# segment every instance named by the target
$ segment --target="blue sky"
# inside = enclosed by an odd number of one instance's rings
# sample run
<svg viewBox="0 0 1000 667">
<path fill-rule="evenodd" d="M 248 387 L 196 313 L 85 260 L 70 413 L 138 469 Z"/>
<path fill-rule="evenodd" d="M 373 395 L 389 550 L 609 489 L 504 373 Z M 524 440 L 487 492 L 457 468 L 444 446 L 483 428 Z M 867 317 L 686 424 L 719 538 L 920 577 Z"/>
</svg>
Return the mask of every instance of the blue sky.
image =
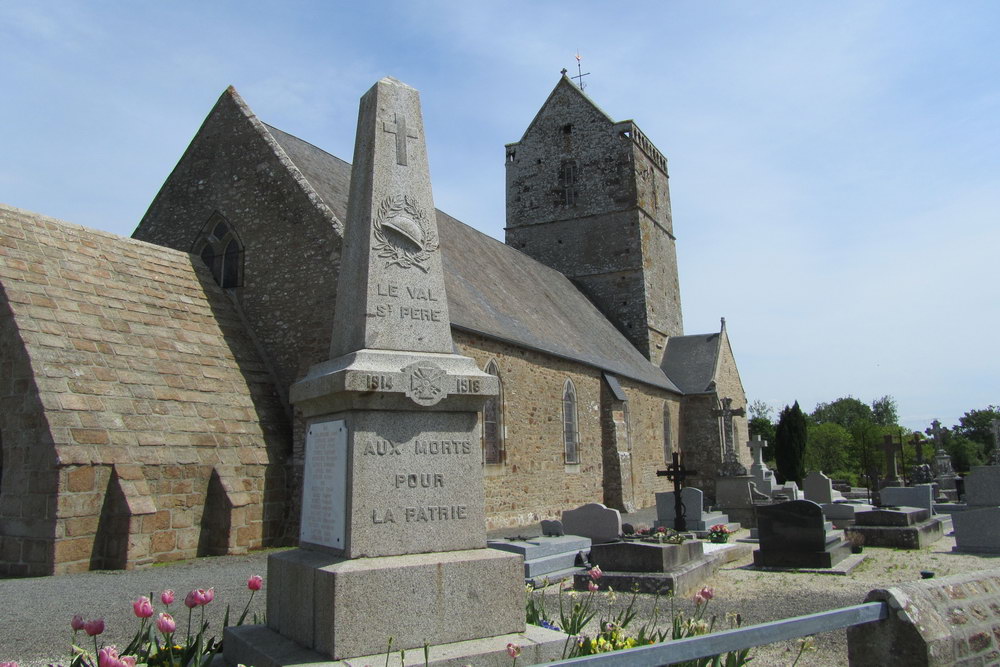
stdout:
<svg viewBox="0 0 1000 667">
<path fill-rule="evenodd" d="M 504 221 L 504 144 L 517 140 L 577 50 L 582 54 L 588 94 L 615 119 L 633 118 L 669 160 L 686 333 L 715 331 L 724 315 L 748 396 L 779 407 L 797 399 L 804 409 L 849 394 L 866 401 L 891 393 L 905 425 L 922 429 L 935 417 L 950 426 L 967 410 L 1000 403 L 999 286 L 1000 273 L 1000 2 L 635 2 L 387 2 L 374 4 L 319 2 L 0 2 L 0 202 L 128 236 L 221 92 L 232 83 L 261 119 L 348 160 L 352 156 L 358 97 L 377 79 L 389 74 L 421 90 L 436 205 L 495 238 L 502 238 Z"/>
</svg>

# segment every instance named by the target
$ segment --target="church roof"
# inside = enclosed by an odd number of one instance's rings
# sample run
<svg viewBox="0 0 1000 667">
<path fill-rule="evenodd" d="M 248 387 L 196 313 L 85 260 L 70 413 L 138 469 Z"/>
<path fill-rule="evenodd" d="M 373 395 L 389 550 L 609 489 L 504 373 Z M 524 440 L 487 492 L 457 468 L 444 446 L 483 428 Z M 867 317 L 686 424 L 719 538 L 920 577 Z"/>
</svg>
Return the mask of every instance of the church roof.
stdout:
<svg viewBox="0 0 1000 667">
<path fill-rule="evenodd" d="M 0 318 L 13 318 L 61 463 L 157 464 L 164 451 L 176 462 L 178 448 L 191 448 L 190 461 L 223 467 L 280 459 L 288 449 L 284 411 L 274 392 L 273 383 L 225 293 L 214 282 L 206 267 L 186 253 L 74 225 L 0 204 Z M 147 445 L 170 444 L 170 449 Z"/>
<path fill-rule="evenodd" d="M 721 332 L 669 337 L 662 363 L 662 369 L 676 384 L 684 394 L 708 393 L 714 390 L 712 384 L 715 380 L 722 338 Z"/>
<path fill-rule="evenodd" d="M 677 392 L 678 388 L 661 370 L 647 360 L 564 275 L 438 210 L 437 217 L 451 321 L 454 327 L 557 356 L 574 360 L 648 384 Z M 327 205 L 342 222 L 346 218 L 351 165 L 305 141 L 265 124 L 266 128 Z"/>
</svg>

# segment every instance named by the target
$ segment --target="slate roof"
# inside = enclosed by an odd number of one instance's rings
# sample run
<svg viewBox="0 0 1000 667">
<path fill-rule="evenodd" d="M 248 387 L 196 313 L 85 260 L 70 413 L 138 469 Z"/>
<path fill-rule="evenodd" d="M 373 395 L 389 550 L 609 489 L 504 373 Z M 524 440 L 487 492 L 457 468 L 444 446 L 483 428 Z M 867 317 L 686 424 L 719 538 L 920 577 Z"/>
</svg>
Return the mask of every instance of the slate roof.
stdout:
<svg viewBox="0 0 1000 667">
<path fill-rule="evenodd" d="M 662 362 L 662 369 L 676 384 L 684 394 L 707 393 L 713 391 L 712 384 L 714 382 L 722 337 L 720 332 L 709 334 L 699 334 L 673 337 L 669 338 Z"/>
<path fill-rule="evenodd" d="M 450 315 L 454 327 L 583 363 L 635 380 L 675 392 L 680 390 L 661 370 L 647 360 L 564 275 L 438 210 L 437 217 Z M 351 165 L 300 139 L 265 124 L 268 131 L 339 219 L 345 221 Z"/>
<path fill-rule="evenodd" d="M 286 420 L 270 379 L 229 300 L 205 268 L 189 254 L 52 219 L 0 204 L 0 318 L 14 318 L 61 463 L 168 463 L 185 458 L 177 450 L 189 447 L 188 462 L 219 466 L 277 461 L 288 448 Z M 160 462 L 161 453 L 172 458 Z"/>
</svg>

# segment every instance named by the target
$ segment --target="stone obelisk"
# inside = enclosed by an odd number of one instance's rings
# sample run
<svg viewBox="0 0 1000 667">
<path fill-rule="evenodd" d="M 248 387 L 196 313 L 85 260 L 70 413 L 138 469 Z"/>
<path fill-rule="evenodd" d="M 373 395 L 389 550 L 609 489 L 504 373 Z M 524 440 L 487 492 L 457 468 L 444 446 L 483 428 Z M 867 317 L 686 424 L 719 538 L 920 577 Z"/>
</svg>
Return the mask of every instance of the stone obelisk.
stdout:
<svg viewBox="0 0 1000 667">
<path fill-rule="evenodd" d="M 517 555 L 486 548 L 484 497 L 477 415 L 487 397 L 497 394 L 497 378 L 480 371 L 473 360 L 454 353 L 419 101 L 417 90 L 385 77 L 361 98 L 330 361 L 317 365 L 291 389 L 291 400 L 308 421 L 299 549 L 272 555 L 268 563 L 267 625 L 226 630 L 225 661 L 263 667 L 323 661 L 384 656 L 391 636 L 394 650 L 431 646 L 431 661 L 460 658 L 463 663 L 493 662 L 509 641 L 531 647 L 526 664 L 557 658 L 565 635 L 530 626 L 525 634 L 523 564 Z"/>
</svg>

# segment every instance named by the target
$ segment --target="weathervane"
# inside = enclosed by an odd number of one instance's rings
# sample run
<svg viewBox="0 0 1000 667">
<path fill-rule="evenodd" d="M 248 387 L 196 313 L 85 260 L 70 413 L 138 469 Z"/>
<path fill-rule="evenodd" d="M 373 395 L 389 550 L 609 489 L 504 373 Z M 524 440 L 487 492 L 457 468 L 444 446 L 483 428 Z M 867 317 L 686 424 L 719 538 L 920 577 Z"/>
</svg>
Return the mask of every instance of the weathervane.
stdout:
<svg viewBox="0 0 1000 667">
<path fill-rule="evenodd" d="M 578 69 L 578 75 L 570 78 L 578 80 L 578 86 L 580 87 L 581 91 L 585 89 L 585 85 L 583 82 L 583 77 L 588 75 L 591 73 L 582 73 L 582 63 L 581 65 L 582 57 L 577 50 L 575 57 L 577 61 Z"/>
</svg>

